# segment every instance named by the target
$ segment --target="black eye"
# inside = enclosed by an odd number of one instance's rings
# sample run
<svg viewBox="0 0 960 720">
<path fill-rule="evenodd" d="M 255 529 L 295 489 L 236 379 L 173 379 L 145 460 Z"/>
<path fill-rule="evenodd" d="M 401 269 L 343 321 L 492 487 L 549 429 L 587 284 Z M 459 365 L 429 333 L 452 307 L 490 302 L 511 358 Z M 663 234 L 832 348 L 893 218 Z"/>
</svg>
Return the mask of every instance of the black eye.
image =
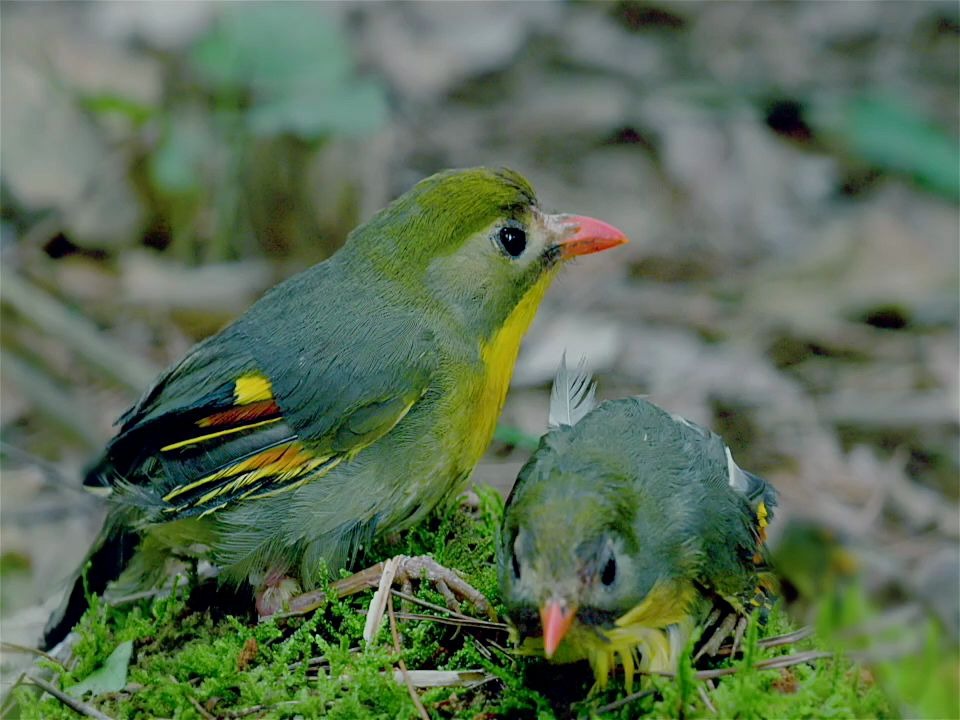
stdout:
<svg viewBox="0 0 960 720">
<path fill-rule="evenodd" d="M 521 574 L 521 570 L 519 562 L 515 553 L 512 557 L 512 567 L 515 578 L 519 580 Z"/>
<path fill-rule="evenodd" d="M 499 230 L 498 239 L 500 245 L 505 253 L 509 256 L 514 258 L 518 257 L 524 252 L 527 242 L 526 234 L 523 229 L 513 226 L 504 226 Z"/>
<path fill-rule="evenodd" d="M 604 566 L 601 575 L 601 581 L 606 586 L 612 585 L 616 579 L 616 573 L 617 571 L 615 559 L 612 554 Z"/>
</svg>

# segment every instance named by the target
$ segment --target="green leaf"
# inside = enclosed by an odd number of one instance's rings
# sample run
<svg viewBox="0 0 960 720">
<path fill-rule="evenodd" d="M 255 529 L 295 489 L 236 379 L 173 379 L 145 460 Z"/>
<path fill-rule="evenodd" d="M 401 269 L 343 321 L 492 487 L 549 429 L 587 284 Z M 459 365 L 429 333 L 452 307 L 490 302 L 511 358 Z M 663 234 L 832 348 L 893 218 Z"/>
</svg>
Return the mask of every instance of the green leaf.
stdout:
<svg viewBox="0 0 960 720">
<path fill-rule="evenodd" d="M 82 97 L 81 102 L 82 106 L 93 113 L 102 115 L 115 114 L 125 117 L 138 126 L 144 123 L 157 113 L 157 108 L 120 95 L 115 93 L 101 93 Z"/>
<path fill-rule="evenodd" d="M 266 5 L 241 4 L 224 5 L 220 20 L 211 33 L 195 46 L 190 58 L 195 69 L 213 87 L 251 88 L 261 91 L 309 83 L 321 88 L 334 84 L 350 73 L 351 65 L 347 47 L 326 13 L 315 5 L 282 3 Z"/>
<path fill-rule="evenodd" d="M 875 96 L 866 96 L 834 106 L 826 105 L 813 115 L 814 123 L 829 135 L 833 135 L 854 156 L 884 171 L 908 176 L 920 184 L 953 200 L 960 200 L 960 146 L 955 139 L 901 99 Z"/>
<path fill-rule="evenodd" d="M 329 133 L 346 134 L 364 134 L 374 131 L 383 124 L 387 116 L 387 108 L 383 93 L 378 85 L 369 83 L 356 83 L 325 94 L 308 93 L 287 95 L 254 107 L 249 113 L 249 124 L 254 133 L 261 135 L 269 135 L 287 132 L 303 137 L 310 138 Z"/>
<path fill-rule="evenodd" d="M 162 140 L 150 159 L 150 175 L 157 187 L 168 193 L 189 193 L 197 190 L 201 187 L 203 175 L 203 162 L 211 153 L 214 141 L 202 117 L 188 116 L 174 116 L 169 124 Z"/>
<path fill-rule="evenodd" d="M 529 434 L 513 426 L 499 424 L 496 428 L 494 435 L 494 439 L 505 444 L 529 451 L 535 451 L 539 446 L 539 438 Z"/>
<path fill-rule="evenodd" d="M 221 108 L 240 112 L 243 104 L 247 102 L 243 119 L 253 133 L 263 136 L 291 133 L 309 140 L 330 133 L 362 134 L 378 129 L 387 118 L 387 105 L 384 91 L 378 83 L 356 78 L 348 45 L 335 23 L 320 9 L 310 4 L 281 4 L 266 6 L 247 4 L 225 5 L 219 24 L 193 50 L 190 59 L 195 71 L 217 97 Z"/>
<path fill-rule="evenodd" d="M 76 697 L 80 697 L 90 691 L 94 696 L 109 692 L 118 692 L 126 687 L 128 668 L 132 657 L 133 641 L 126 641 L 117 646 L 101 667 L 95 670 L 83 680 L 66 689 L 68 693 Z"/>
</svg>

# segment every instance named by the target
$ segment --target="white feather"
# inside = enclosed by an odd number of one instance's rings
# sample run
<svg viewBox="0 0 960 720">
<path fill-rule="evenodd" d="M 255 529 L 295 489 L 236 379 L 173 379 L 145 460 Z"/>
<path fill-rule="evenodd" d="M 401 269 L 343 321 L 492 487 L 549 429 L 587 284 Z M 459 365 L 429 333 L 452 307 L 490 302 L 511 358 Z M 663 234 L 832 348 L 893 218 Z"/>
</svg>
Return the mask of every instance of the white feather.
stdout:
<svg viewBox="0 0 960 720">
<path fill-rule="evenodd" d="M 745 494 L 750 485 L 749 481 L 745 474 L 734 461 L 729 447 L 725 447 L 728 469 L 728 482 L 730 487 Z"/>
<path fill-rule="evenodd" d="M 574 425 L 596 406 L 596 384 L 586 367 L 585 359 L 581 359 L 576 369 L 571 371 L 566 367 L 565 352 L 552 386 L 548 423 L 550 428 Z"/>
</svg>

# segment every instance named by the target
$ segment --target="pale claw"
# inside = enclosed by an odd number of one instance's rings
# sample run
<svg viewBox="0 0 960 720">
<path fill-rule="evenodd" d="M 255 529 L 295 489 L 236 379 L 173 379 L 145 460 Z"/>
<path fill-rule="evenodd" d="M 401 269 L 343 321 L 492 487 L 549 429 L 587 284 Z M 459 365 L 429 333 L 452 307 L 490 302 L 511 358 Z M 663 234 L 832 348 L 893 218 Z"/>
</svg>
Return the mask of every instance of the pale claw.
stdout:
<svg viewBox="0 0 960 720">
<path fill-rule="evenodd" d="M 715 630 L 701 647 L 694 657 L 694 662 L 704 656 L 712 657 L 718 654 L 720 647 L 725 640 L 731 636 L 737 624 L 739 616 L 733 613 L 725 615 Z"/>
<path fill-rule="evenodd" d="M 264 584 L 255 594 L 255 605 L 260 618 L 270 617 L 288 608 L 292 599 L 300 595 L 301 587 L 297 580 L 278 572 L 269 572 L 264 580 Z"/>
<path fill-rule="evenodd" d="M 432 583 L 444 598 L 447 606 L 452 612 L 461 613 L 459 599 L 470 603 L 479 611 L 492 620 L 496 620 L 496 614 L 484 595 L 470 585 L 455 571 L 442 566 L 429 556 L 404 557 L 399 562 L 396 578 L 406 590 L 414 580 L 426 580 Z"/>
<path fill-rule="evenodd" d="M 412 582 L 424 580 L 433 583 L 444 597 L 448 608 L 454 612 L 460 613 L 458 598 L 471 604 L 494 622 L 497 618 L 496 613 L 483 594 L 474 588 L 453 570 L 444 567 L 428 556 L 399 556 L 393 559 L 396 565 L 395 583 L 399 583 L 404 594 L 412 595 Z M 305 614 L 324 605 L 330 597 L 346 597 L 379 586 L 385 563 L 379 563 L 331 584 L 328 590 L 314 590 L 288 599 L 284 604 L 284 616 Z"/>
</svg>

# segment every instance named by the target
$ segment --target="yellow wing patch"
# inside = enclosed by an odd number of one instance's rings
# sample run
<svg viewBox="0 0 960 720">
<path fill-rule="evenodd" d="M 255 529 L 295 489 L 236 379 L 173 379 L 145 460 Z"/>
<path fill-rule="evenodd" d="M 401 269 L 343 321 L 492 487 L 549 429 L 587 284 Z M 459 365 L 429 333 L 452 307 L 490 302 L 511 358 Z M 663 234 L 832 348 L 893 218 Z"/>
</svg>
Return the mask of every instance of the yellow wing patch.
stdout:
<svg viewBox="0 0 960 720">
<path fill-rule="evenodd" d="M 272 399 L 272 387 L 269 379 L 258 373 L 249 373 L 238 377 L 235 383 L 234 394 L 236 404 L 243 405 Z"/>
</svg>

